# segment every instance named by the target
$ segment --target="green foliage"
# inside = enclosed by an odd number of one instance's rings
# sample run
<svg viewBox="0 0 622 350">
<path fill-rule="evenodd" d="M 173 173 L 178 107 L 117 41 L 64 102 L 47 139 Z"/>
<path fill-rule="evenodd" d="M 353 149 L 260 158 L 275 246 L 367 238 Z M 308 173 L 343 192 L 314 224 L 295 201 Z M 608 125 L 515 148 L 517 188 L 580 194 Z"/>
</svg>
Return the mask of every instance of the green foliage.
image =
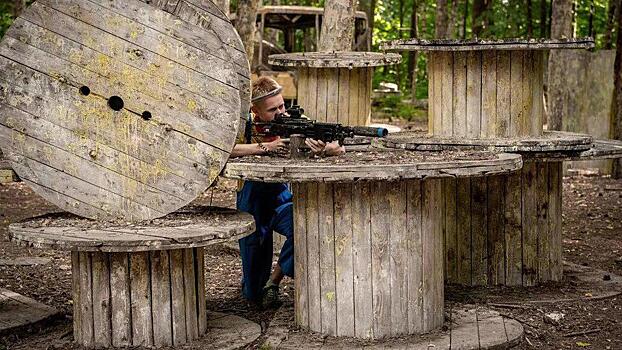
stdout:
<svg viewBox="0 0 622 350">
<path fill-rule="evenodd" d="M 13 7 L 11 3 L 5 2 L 0 2 L 0 38 L 4 36 L 4 34 L 9 27 L 12 23 L 14 19 L 13 12 Z"/>
<path fill-rule="evenodd" d="M 424 120 L 427 116 L 426 111 L 412 105 L 406 100 L 405 100 L 401 94 L 392 94 L 374 99 L 374 103 L 373 108 L 375 111 L 411 121 L 412 120 Z"/>
</svg>

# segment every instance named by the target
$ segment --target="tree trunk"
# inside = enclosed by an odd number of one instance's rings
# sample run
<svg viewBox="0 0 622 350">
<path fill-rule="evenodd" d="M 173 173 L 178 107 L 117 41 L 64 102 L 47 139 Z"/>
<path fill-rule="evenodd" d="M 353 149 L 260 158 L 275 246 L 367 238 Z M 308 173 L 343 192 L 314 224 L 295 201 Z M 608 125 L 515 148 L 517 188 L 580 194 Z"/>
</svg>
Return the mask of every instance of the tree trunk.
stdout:
<svg viewBox="0 0 622 350">
<path fill-rule="evenodd" d="M 469 0 L 465 0 L 464 7 L 464 12 L 462 28 L 462 33 L 461 37 L 463 41 L 464 40 L 466 39 L 466 35 L 467 21 L 468 16 Z"/>
<path fill-rule="evenodd" d="M 417 51 L 409 51 L 408 71 L 409 79 L 411 90 L 411 102 L 414 106 L 416 103 L 416 97 L 417 75 Z M 410 22 L 411 22 L 410 33 L 410 38 L 418 38 L 418 19 L 417 21 L 418 14 L 419 0 L 413 0 L 413 5 Z"/>
<path fill-rule="evenodd" d="M 327 0 L 324 5 L 324 12 L 320 40 L 318 47 L 319 51 L 351 51 L 353 46 L 354 36 L 354 25 L 355 5 L 354 0 Z"/>
<path fill-rule="evenodd" d="M 457 17 L 457 4 L 458 0 L 452 0 L 451 9 L 449 16 L 447 32 L 446 32 L 448 37 L 453 39 L 456 38 L 457 26 L 456 27 Z"/>
<path fill-rule="evenodd" d="M 622 140 L 622 34 L 620 34 L 622 30 L 622 10 L 617 10 L 617 28 L 616 53 L 614 67 L 614 98 L 612 108 L 613 127 L 614 139 L 618 140 Z M 618 158 L 613 163 L 613 169 L 612 176 L 617 179 L 622 178 L 622 160 Z M 622 5 L 619 1 L 618 8 Z"/>
<path fill-rule="evenodd" d="M 447 38 L 448 16 L 447 0 L 437 0 L 437 4 L 435 20 L 435 39 L 442 39 Z"/>
<path fill-rule="evenodd" d="M 548 102 L 549 106 L 548 111 L 548 130 L 562 130 L 562 122 L 564 107 L 567 99 L 572 97 L 563 95 L 563 83 L 562 79 L 564 75 L 569 73 L 566 69 L 563 61 L 563 57 L 559 50 L 552 50 L 549 55 L 548 72 Z M 573 17 L 572 10 L 573 0 L 553 0 L 552 9 L 551 39 L 571 38 L 573 33 Z"/>
<path fill-rule="evenodd" d="M 14 18 L 17 18 L 22 12 L 26 7 L 26 0 L 14 0 L 13 11 Z"/>
<path fill-rule="evenodd" d="M 213 0 L 213 2 L 228 18 L 230 15 L 230 0 Z"/>
<path fill-rule="evenodd" d="M 371 47 L 373 43 L 372 42 L 374 25 L 374 21 L 375 9 L 377 1 L 375 0 L 370 0 L 370 4 L 367 12 L 368 22 L 369 33 L 368 37 L 369 43 L 368 47 Z"/>
<path fill-rule="evenodd" d="M 547 4 L 546 0 L 541 0 L 540 3 L 540 38 L 545 38 L 546 36 L 547 22 Z"/>
<path fill-rule="evenodd" d="M 622 3 L 622 0 L 610 0 L 609 3 L 608 14 L 607 18 L 606 27 L 603 40 L 605 49 L 612 49 L 612 35 L 616 22 L 617 15 Z"/>
<path fill-rule="evenodd" d="M 252 62 L 254 50 L 254 43 L 255 23 L 256 15 L 260 0 L 239 0 L 238 2 L 236 14 L 236 29 L 241 39 L 246 51 L 248 59 Z"/>
<path fill-rule="evenodd" d="M 472 8 L 472 23 L 471 27 L 473 36 L 478 38 L 486 28 L 487 29 L 489 25 L 488 20 L 487 11 L 492 4 L 492 0 L 474 0 Z"/>
<path fill-rule="evenodd" d="M 526 2 L 527 12 L 527 36 L 530 38 L 534 37 L 533 36 L 533 21 L 532 6 L 532 2 L 531 0 L 527 0 Z"/>
</svg>

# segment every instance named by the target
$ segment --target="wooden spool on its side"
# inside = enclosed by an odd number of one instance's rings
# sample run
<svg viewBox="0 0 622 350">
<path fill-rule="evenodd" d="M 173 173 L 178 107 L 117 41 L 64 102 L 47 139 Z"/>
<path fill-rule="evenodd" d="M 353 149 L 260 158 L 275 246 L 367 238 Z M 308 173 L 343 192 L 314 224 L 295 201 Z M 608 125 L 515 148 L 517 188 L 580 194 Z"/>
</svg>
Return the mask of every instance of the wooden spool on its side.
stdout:
<svg viewBox="0 0 622 350">
<path fill-rule="evenodd" d="M 544 55 L 543 51 L 497 50 L 492 49 L 484 51 L 429 51 L 428 70 L 430 79 L 428 91 L 430 102 L 428 116 L 429 133 L 435 136 L 452 136 L 476 138 L 500 138 L 542 135 L 543 115 L 543 100 L 542 96 L 544 64 Z"/>
<path fill-rule="evenodd" d="M 351 336 L 359 338 L 374 338 L 423 333 L 440 327 L 444 320 L 443 307 L 444 303 L 442 262 L 443 246 L 442 227 L 439 219 L 441 199 L 441 180 L 403 180 L 390 182 L 383 181 L 327 184 L 323 183 L 293 184 L 295 229 L 297 233 L 295 244 L 295 307 L 297 324 L 310 330 L 333 336 Z"/>
<path fill-rule="evenodd" d="M 72 252 L 74 317 L 74 336 L 77 343 L 87 347 L 108 347 L 149 346 L 162 347 L 179 345 L 197 339 L 207 332 L 207 315 L 205 299 L 204 248 L 190 248 L 188 249 L 162 250 L 148 252 L 114 253 L 90 252 Z"/>
</svg>

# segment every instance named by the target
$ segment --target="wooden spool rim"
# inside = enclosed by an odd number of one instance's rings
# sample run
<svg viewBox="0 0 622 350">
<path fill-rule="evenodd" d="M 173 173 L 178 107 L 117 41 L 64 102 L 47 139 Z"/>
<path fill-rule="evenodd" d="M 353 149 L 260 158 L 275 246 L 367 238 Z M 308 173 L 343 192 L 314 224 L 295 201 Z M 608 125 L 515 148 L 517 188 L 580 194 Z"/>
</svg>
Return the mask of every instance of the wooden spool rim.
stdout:
<svg viewBox="0 0 622 350">
<path fill-rule="evenodd" d="M 353 68 L 385 66 L 399 63 L 401 60 L 401 55 L 393 53 L 363 52 L 348 52 L 311 52 L 282 54 L 270 55 L 268 60 L 269 64 L 280 66 L 293 67 L 328 68 Z"/>
<path fill-rule="evenodd" d="M 541 137 L 530 136 L 522 138 L 517 137 L 511 138 L 480 139 L 461 137 L 448 137 L 430 136 L 423 132 L 403 132 L 393 133 L 385 138 L 374 140 L 373 142 L 383 147 L 412 150 L 425 151 L 460 150 L 484 150 L 496 152 L 538 152 L 547 153 L 565 151 L 586 151 L 592 147 L 593 139 L 590 135 L 558 131 L 545 131 Z"/>
<path fill-rule="evenodd" d="M 529 157 L 539 161 L 576 161 L 587 160 L 610 159 L 622 158 L 622 141 L 606 139 L 608 140 L 594 140 L 589 149 L 580 151 L 536 153 L 529 154 Z"/>
<path fill-rule="evenodd" d="M 229 161 L 223 172 L 225 177 L 247 180 L 267 182 L 292 182 L 296 183 L 311 182 L 353 182 L 363 180 L 391 180 L 454 177 L 465 177 L 489 175 L 515 171 L 522 168 L 522 159 L 520 155 L 503 153 L 495 154 L 491 153 L 491 159 L 481 160 L 454 160 L 449 162 L 437 161 L 426 161 L 389 165 L 385 164 L 371 165 L 338 165 L 322 163 L 312 164 L 312 160 L 302 161 L 297 164 L 267 164 L 259 159 L 254 162 L 243 162 Z"/>
<path fill-rule="evenodd" d="M 540 50 L 563 49 L 589 49 L 594 48 L 594 40 L 590 37 L 585 38 L 557 39 L 522 39 L 518 38 L 494 40 L 476 39 L 465 40 L 443 39 L 435 39 L 431 40 L 421 39 L 404 39 L 385 42 L 381 43 L 380 47 L 382 50 L 395 51 L 471 51 L 494 50 Z"/>
<path fill-rule="evenodd" d="M 66 218 L 72 214 L 64 213 L 47 214 L 9 225 L 9 235 L 11 240 L 21 245 L 62 250 L 82 251 L 117 252 L 133 252 L 201 247 L 241 238 L 255 229 L 254 219 L 250 214 L 223 208 L 210 208 L 213 213 L 217 213 L 221 219 L 208 224 L 204 222 L 194 223 L 177 226 L 156 225 L 151 222 L 138 223 L 132 226 L 109 222 L 98 222 L 95 228 L 79 228 L 80 225 L 62 225 L 55 221 L 62 217 Z M 71 216 L 72 220 L 82 221 L 86 225 L 92 225 L 94 221 L 76 216 Z M 34 220 L 46 222 L 44 226 L 31 225 Z M 189 213 L 200 217 L 205 212 Z"/>
</svg>

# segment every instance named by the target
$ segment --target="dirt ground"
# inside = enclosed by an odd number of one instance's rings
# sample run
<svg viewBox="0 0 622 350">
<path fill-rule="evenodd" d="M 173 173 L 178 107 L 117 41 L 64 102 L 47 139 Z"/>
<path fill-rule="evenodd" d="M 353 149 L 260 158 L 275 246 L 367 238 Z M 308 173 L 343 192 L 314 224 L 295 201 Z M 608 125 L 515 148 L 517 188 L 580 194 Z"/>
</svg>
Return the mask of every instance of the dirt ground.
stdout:
<svg viewBox="0 0 622 350">
<path fill-rule="evenodd" d="M 465 303 L 490 304 L 519 304 L 519 307 L 496 306 L 496 310 L 521 322 L 525 329 L 526 340 L 517 349 L 622 349 L 622 295 L 590 301 L 591 286 L 566 278 L 563 282 L 546 284 L 535 288 L 460 288 L 449 286 L 446 292 L 447 307 Z M 46 257 L 52 259 L 50 263 L 34 266 L 0 266 L 0 286 L 30 297 L 60 310 L 61 316 L 40 329 L 26 330 L 0 338 L 0 349 L 56 349 L 75 348 L 71 344 L 71 271 L 68 253 L 19 247 L 8 241 L 7 224 L 29 217 L 58 210 L 35 194 L 24 183 L 0 184 L 0 259 L 27 256 Z M 622 181 L 603 177 L 564 178 L 563 255 L 567 261 L 604 270 L 611 274 L 622 276 Z M 238 251 L 228 246 L 218 246 L 207 249 L 206 264 L 208 287 L 208 309 L 236 314 L 260 323 L 264 334 L 274 315 L 274 310 L 259 311 L 244 302 L 240 294 L 241 268 Z M 222 179 L 215 188 L 207 191 L 195 202 L 222 206 L 233 206 L 236 182 Z M 291 280 L 286 280 L 283 290 L 285 300 L 291 304 L 293 293 Z M 585 296 L 582 301 L 561 301 L 549 303 L 528 303 L 533 300 L 556 299 L 572 299 Z M 545 315 L 554 312 L 565 314 L 559 323 L 545 321 Z M 265 336 L 249 347 L 260 348 Z M 198 348 L 206 348 L 204 342 L 194 345 Z M 587 334 L 571 335 L 583 332 Z"/>
</svg>

